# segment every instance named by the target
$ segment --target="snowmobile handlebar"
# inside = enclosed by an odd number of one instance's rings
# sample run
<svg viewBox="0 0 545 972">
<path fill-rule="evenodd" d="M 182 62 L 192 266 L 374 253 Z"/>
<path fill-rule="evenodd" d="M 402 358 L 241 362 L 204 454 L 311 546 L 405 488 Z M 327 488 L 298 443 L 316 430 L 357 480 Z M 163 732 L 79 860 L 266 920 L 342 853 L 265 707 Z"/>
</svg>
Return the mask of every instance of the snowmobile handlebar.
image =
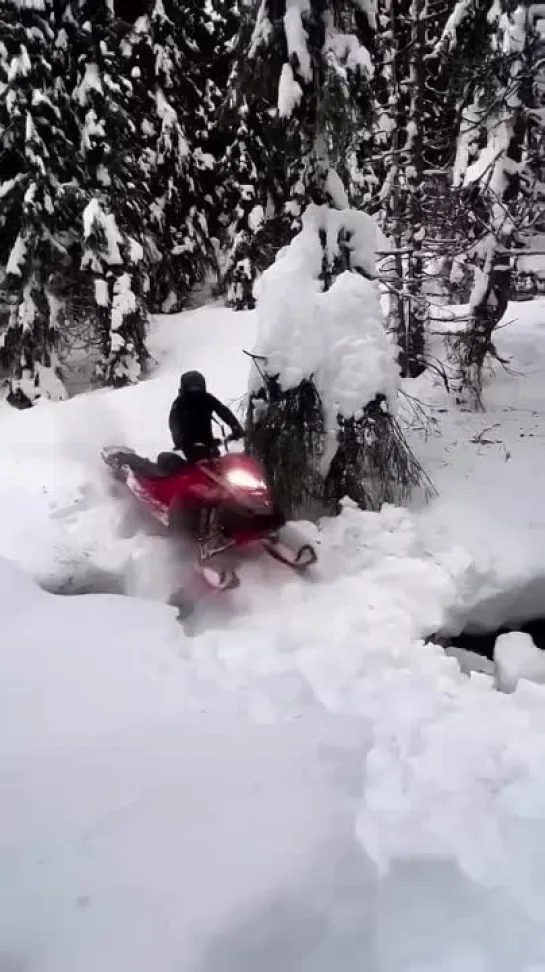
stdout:
<svg viewBox="0 0 545 972">
<path fill-rule="evenodd" d="M 229 452 L 229 444 L 236 441 L 244 441 L 244 435 L 240 436 L 242 435 L 232 432 L 230 434 L 222 436 L 222 438 L 214 440 L 215 445 L 218 446 L 223 445 L 226 451 Z"/>
</svg>

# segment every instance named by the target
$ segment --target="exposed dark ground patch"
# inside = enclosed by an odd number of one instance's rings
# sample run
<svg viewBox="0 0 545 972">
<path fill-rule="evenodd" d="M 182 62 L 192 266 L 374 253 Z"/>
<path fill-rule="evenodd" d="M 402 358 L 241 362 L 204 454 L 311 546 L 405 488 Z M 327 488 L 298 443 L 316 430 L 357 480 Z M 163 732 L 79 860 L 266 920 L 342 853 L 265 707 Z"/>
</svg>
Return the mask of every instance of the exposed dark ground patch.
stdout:
<svg viewBox="0 0 545 972">
<path fill-rule="evenodd" d="M 458 635 L 454 636 L 447 636 L 439 634 L 429 639 L 440 644 L 447 645 L 451 648 L 458 648 L 473 652 L 493 661 L 495 641 L 501 635 L 513 631 L 521 631 L 530 634 L 539 650 L 545 650 L 545 617 L 538 617 L 516 625 L 504 626 L 488 631 L 479 630 L 474 628 L 467 628 Z"/>
</svg>

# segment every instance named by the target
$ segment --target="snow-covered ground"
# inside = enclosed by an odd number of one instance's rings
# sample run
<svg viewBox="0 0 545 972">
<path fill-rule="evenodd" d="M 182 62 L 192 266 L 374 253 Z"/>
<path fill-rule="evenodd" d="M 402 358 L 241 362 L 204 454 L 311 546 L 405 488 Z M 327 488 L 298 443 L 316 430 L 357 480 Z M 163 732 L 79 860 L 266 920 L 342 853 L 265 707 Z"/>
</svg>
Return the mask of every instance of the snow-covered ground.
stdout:
<svg viewBox="0 0 545 972">
<path fill-rule="evenodd" d="M 497 343 L 517 374 L 497 370 L 486 391 L 487 413 L 475 415 L 449 407 L 444 391 L 427 376 L 411 387 L 438 423 L 427 438 L 414 429 L 413 443 L 440 492 L 430 507 L 362 514 L 353 508 L 319 528 L 305 526 L 321 554 L 313 581 L 302 581 L 271 562 L 247 562 L 241 588 L 217 602 L 195 637 L 187 638 L 161 599 L 168 588 L 170 564 L 161 539 L 122 539 L 115 532 L 122 510 L 108 495 L 97 456 L 101 444 L 125 442 L 150 455 L 167 445 L 166 415 L 182 369 L 204 369 L 214 392 L 235 405 L 245 391 L 256 316 L 210 307 L 157 321 L 151 348 L 159 362 L 157 377 L 122 392 L 89 394 L 24 413 L 0 410 L 0 887 L 0 971 L 112 972 L 140 970 L 342 972 L 534 972 L 545 967 L 545 686 L 522 680 L 510 694 L 499 693 L 491 676 L 463 674 L 456 660 L 423 639 L 436 632 L 545 613 L 544 483 L 545 300 L 511 307 Z M 140 598 L 100 594 L 60 597 L 41 591 L 106 586 L 121 575 Z"/>
</svg>

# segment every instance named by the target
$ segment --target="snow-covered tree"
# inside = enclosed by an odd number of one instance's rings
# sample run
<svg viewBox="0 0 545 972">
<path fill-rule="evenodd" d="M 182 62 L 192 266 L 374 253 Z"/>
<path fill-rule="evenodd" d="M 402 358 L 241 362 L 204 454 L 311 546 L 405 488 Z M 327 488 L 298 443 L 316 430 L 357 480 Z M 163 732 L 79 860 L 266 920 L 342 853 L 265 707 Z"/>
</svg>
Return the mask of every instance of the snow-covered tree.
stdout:
<svg viewBox="0 0 545 972">
<path fill-rule="evenodd" d="M 113 213 L 104 210 L 96 196 L 88 205 L 83 213 L 84 245 L 81 268 L 90 272 L 93 278 L 95 298 L 99 320 L 100 347 L 101 353 L 97 376 L 100 381 L 115 387 L 137 382 L 148 359 L 145 343 L 148 321 L 148 315 L 141 286 L 145 276 L 141 272 L 140 266 L 144 258 L 143 248 L 138 241 L 120 231 Z"/>
<path fill-rule="evenodd" d="M 434 49 L 447 17 L 447 0 L 441 0 L 431 5 L 422 0 L 377 0 L 375 7 L 375 28 L 369 45 L 375 70 L 370 88 L 371 108 L 368 122 L 361 132 L 357 156 L 359 165 L 358 202 L 375 215 L 393 243 L 393 253 L 388 262 L 387 284 L 389 289 L 389 324 L 398 341 L 402 375 L 417 376 L 426 365 L 425 344 L 429 306 L 426 290 L 427 273 L 434 250 L 431 240 L 436 234 L 438 200 L 436 180 L 444 168 L 446 179 L 450 174 L 453 117 L 449 117 L 450 106 L 445 98 L 443 79 L 433 58 Z"/>
<path fill-rule="evenodd" d="M 225 107 L 224 128 L 233 133 L 226 147 L 223 165 L 225 191 L 223 197 L 223 206 L 227 225 L 228 253 L 224 274 L 228 305 L 238 309 L 253 308 L 255 304 L 254 283 L 258 274 L 271 264 L 279 247 L 289 240 L 292 234 L 290 214 L 282 211 L 285 195 L 285 169 L 290 143 L 284 126 L 268 102 L 263 75 L 254 78 L 254 65 L 240 58 L 233 69 L 229 104 Z M 263 86 L 261 92 L 255 85 Z"/>
<path fill-rule="evenodd" d="M 511 275 L 510 251 L 517 243 L 520 228 L 516 215 L 521 193 L 528 111 L 528 97 L 532 87 L 532 30 L 529 5 L 508 0 L 499 3 L 483 0 L 475 5 L 457 4 L 446 26 L 441 43 L 449 51 L 452 80 L 460 92 L 460 124 L 453 178 L 454 184 L 468 204 L 470 237 L 469 258 L 474 270 L 474 280 L 469 302 L 471 321 L 457 347 L 460 391 L 468 391 L 473 404 L 481 405 L 482 371 L 486 355 L 494 353 L 493 333 L 505 312 L 510 295 Z"/>
<path fill-rule="evenodd" d="M 154 303 L 166 309 L 182 306 L 194 286 L 214 264 L 215 258 L 208 223 L 214 203 L 214 175 L 215 161 L 208 151 L 207 139 L 217 100 L 212 99 L 213 82 L 204 70 L 208 53 L 203 50 L 205 39 L 209 37 L 204 25 L 209 4 L 183 4 L 178 0 L 156 0 L 147 23 L 154 59 L 154 75 L 148 79 L 153 100 L 152 123 L 156 149 L 153 183 L 152 224 L 155 230 L 160 257 L 153 275 Z"/>
<path fill-rule="evenodd" d="M 80 125 L 80 151 L 85 208 L 81 211 L 80 267 L 92 284 L 99 340 L 100 356 L 96 370 L 99 381 L 117 386 L 138 380 L 146 361 L 145 340 L 147 316 L 145 301 L 149 286 L 149 273 L 155 254 L 149 219 L 151 172 L 155 156 L 149 123 L 149 95 L 141 76 L 145 73 L 146 58 L 154 59 L 145 37 L 136 56 L 127 41 L 127 32 L 120 42 L 108 0 L 84 5 L 80 11 L 77 76 L 72 95 Z"/>
<path fill-rule="evenodd" d="M 310 205 L 304 214 L 302 230 L 279 255 L 257 284 L 258 337 L 253 358 L 247 428 L 250 446 L 261 457 L 276 488 L 283 508 L 291 515 L 313 516 L 337 510 L 339 501 L 348 496 L 364 508 L 378 509 L 383 502 L 403 502 L 411 487 L 425 481 L 422 470 L 406 444 L 395 418 L 399 373 L 395 346 L 386 333 L 376 280 L 377 228 L 372 218 L 354 210 L 337 211 L 329 207 Z"/>
<path fill-rule="evenodd" d="M 527 46 L 526 57 L 528 77 L 524 100 L 526 108 L 526 134 L 522 157 L 521 186 L 516 213 L 520 227 L 519 235 L 521 252 L 516 256 L 514 285 L 527 296 L 545 292 L 545 168 L 545 8 L 538 4 L 529 6 L 529 42 Z"/>
<path fill-rule="evenodd" d="M 332 2 L 317 0 L 261 0 L 248 44 L 241 43 L 241 65 L 233 75 L 234 101 L 239 114 L 236 141 L 244 146 L 240 152 L 235 144 L 231 151 L 235 161 L 231 197 L 237 197 L 230 233 L 232 243 L 227 272 L 231 303 L 237 306 L 252 306 L 252 284 L 259 269 L 259 252 L 268 222 L 272 220 L 272 252 L 297 232 L 301 224 L 301 215 L 307 204 L 328 202 L 343 209 L 350 201 L 338 171 L 350 178 L 350 145 L 367 107 L 367 85 L 372 72 L 371 58 L 365 43 L 373 17 L 372 5 L 355 0 Z"/>
<path fill-rule="evenodd" d="M 69 266 L 71 229 L 74 215 L 73 200 L 74 152 L 68 138 L 74 127 L 65 81 L 67 71 L 65 22 L 70 23 L 69 5 L 46 0 L 31 4 L 17 0 L 5 0 L 0 13 L 0 260 L 9 296 L 10 314 L 0 345 L 1 362 L 9 376 L 8 400 L 17 407 L 27 407 L 40 397 L 63 398 L 65 393 L 57 356 L 59 328 L 63 315 L 63 307 L 56 293 L 55 280 Z"/>
</svg>

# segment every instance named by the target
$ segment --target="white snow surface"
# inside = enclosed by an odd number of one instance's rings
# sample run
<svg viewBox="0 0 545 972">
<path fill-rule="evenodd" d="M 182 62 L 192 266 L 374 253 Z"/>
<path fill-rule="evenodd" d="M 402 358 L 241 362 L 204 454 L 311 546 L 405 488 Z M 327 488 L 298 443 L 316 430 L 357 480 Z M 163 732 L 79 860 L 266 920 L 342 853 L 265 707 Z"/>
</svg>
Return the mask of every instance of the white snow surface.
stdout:
<svg viewBox="0 0 545 972">
<path fill-rule="evenodd" d="M 334 18 L 330 16 L 327 23 L 326 36 L 323 52 L 327 62 L 343 75 L 347 72 L 357 73 L 361 71 L 363 77 L 372 77 L 374 68 L 373 63 L 369 52 L 365 46 L 361 44 L 355 34 L 346 34 L 337 30 L 334 23 Z"/>
<path fill-rule="evenodd" d="M 327 174 L 324 187 L 326 192 L 330 197 L 335 208 L 341 209 L 345 209 L 349 208 L 349 200 L 343 183 L 339 175 L 333 168 L 329 168 Z"/>
<path fill-rule="evenodd" d="M 17 276 L 22 277 L 22 266 L 26 258 L 28 250 L 28 245 L 23 236 L 19 233 L 11 250 L 6 266 L 6 274 L 11 274 Z"/>
<path fill-rule="evenodd" d="M 288 56 L 291 62 L 296 59 L 298 72 L 305 81 L 310 82 L 312 78 L 312 68 L 307 35 L 303 23 L 303 16 L 310 13 L 310 7 L 309 0 L 286 0 L 286 12 L 284 16 L 284 26 Z"/>
<path fill-rule="evenodd" d="M 508 633 L 500 635 L 496 640 L 494 651 L 494 657 L 497 666 L 499 683 L 505 691 L 511 691 L 517 686 L 519 679 L 528 679 L 535 682 L 545 683 L 545 653 L 539 650 L 530 635 L 520 631 L 513 631 Z"/>
<path fill-rule="evenodd" d="M 277 105 L 280 117 L 285 118 L 290 117 L 294 109 L 299 103 L 303 95 L 303 91 L 301 86 L 295 79 L 291 65 L 288 63 L 284 63 L 280 74 Z"/>
<path fill-rule="evenodd" d="M 90 92 L 94 92 L 99 95 L 103 95 L 103 86 L 98 65 L 93 63 L 86 64 L 85 74 L 74 93 L 76 99 L 81 106 L 85 106 L 89 102 Z"/>
<path fill-rule="evenodd" d="M 428 438 L 414 428 L 413 443 L 441 491 L 429 508 L 362 513 L 348 505 L 339 519 L 299 528 L 316 543 L 320 556 L 313 580 L 302 581 L 274 563 L 251 557 L 241 567 L 243 586 L 213 607 L 190 639 L 161 600 L 168 557 L 159 539 L 116 535 L 121 506 L 108 495 L 97 458 L 103 442 L 126 443 L 149 455 L 167 445 L 167 415 L 182 369 L 204 369 L 212 391 L 236 408 L 247 382 L 247 359 L 239 352 L 256 344 L 257 315 L 209 307 L 156 320 L 150 347 L 159 365 L 155 378 L 123 391 L 94 393 L 20 413 L 1 405 L 0 494 L 0 969 L 39 972 L 149 971 L 357 972 L 535 972 L 545 966 L 542 902 L 545 894 L 545 687 L 523 677 L 509 694 L 498 692 L 490 675 L 463 675 L 455 659 L 423 639 L 439 630 L 522 620 L 542 611 L 545 578 L 544 439 L 545 300 L 510 306 L 497 348 L 513 360 L 510 372 L 498 369 L 485 390 L 486 414 L 457 412 L 427 374 L 408 386 L 432 411 Z M 125 573 L 139 572 L 140 599 L 99 593 L 68 597 L 46 593 L 35 585 L 97 587 L 96 570 Z"/>
<path fill-rule="evenodd" d="M 122 238 L 113 213 L 105 213 L 98 199 L 94 198 L 88 203 L 83 212 L 84 240 L 89 245 L 89 239 L 94 232 L 101 231 L 104 235 L 106 243 L 103 256 L 105 263 L 109 266 L 120 265 L 122 261 L 119 247 L 122 242 Z M 92 251 L 89 255 L 85 254 L 83 258 L 84 265 L 90 264 L 93 269 L 93 262 L 98 259 Z"/>
</svg>

